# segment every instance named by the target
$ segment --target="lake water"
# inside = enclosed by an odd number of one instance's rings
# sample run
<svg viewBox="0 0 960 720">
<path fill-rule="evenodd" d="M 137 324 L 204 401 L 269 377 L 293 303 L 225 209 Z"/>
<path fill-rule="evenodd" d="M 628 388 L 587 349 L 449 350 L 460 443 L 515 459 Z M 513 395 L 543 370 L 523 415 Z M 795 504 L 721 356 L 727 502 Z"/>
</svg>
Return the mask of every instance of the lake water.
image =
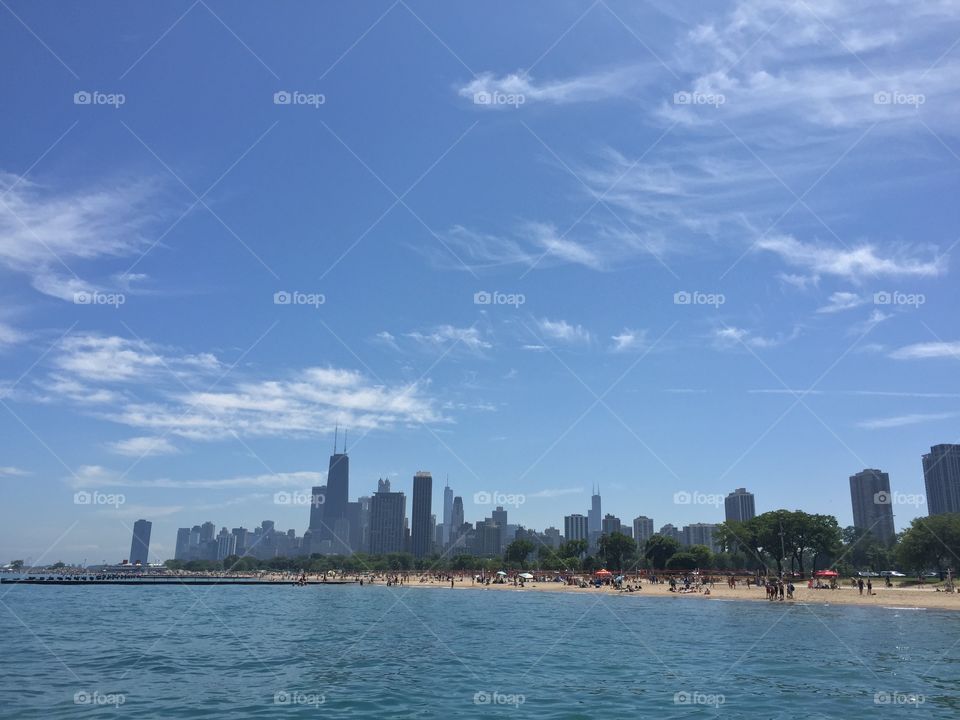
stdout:
<svg viewBox="0 0 960 720">
<path fill-rule="evenodd" d="M 0 585 L 0 718 L 116 717 L 185 718 L 306 717 L 605 717 L 858 718 L 892 714 L 905 717 L 960 718 L 960 613 L 673 598 L 668 599 L 569 593 L 431 589 L 377 586 L 295 587 L 45 587 Z"/>
</svg>

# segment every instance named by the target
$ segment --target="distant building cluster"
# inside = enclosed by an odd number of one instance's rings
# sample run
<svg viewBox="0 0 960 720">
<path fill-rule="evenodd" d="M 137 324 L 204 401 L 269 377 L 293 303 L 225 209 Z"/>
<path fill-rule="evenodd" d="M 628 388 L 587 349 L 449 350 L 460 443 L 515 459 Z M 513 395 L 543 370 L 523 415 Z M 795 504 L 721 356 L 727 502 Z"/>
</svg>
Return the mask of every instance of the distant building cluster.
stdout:
<svg viewBox="0 0 960 720">
<path fill-rule="evenodd" d="M 313 487 L 309 505 L 309 525 L 301 537 L 293 529 L 278 532 L 268 519 L 251 531 L 242 527 L 217 529 L 213 522 L 178 529 L 175 556 L 178 560 L 221 560 L 234 555 L 265 559 L 315 554 L 348 554 L 361 552 L 380 555 L 405 552 L 421 558 L 437 553 L 483 557 L 501 556 L 508 543 L 521 538 L 556 549 L 565 541 L 583 540 L 590 552 L 596 552 L 601 536 L 619 532 L 643 544 L 655 533 L 653 518 L 641 515 L 626 523 L 612 513 L 603 514 L 599 488 L 594 488 L 586 515 L 575 513 L 565 516 L 562 530 L 551 526 L 540 532 L 510 522 L 504 505 L 494 505 L 489 516 L 471 523 L 465 520 L 463 498 L 444 485 L 441 521 L 433 511 L 433 479 L 431 473 L 419 470 L 413 477 L 410 515 L 405 493 L 391 490 L 390 479 L 379 479 L 376 492 L 349 501 L 349 459 L 345 444 L 338 453 L 336 437 L 329 462 L 327 484 Z M 891 493 L 889 474 L 877 469 L 865 469 L 849 477 L 854 526 L 888 544 L 895 540 L 894 509 L 897 496 Z M 960 512 L 960 445 L 935 445 L 922 459 L 929 514 Z M 678 527 L 667 522 L 655 532 L 677 541 L 682 546 L 703 545 L 716 552 L 720 549 L 716 540 L 717 524 L 700 522 Z M 744 488 L 737 488 L 724 497 L 724 520 L 742 522 L 756 517 L 755 496 Z M 141 519 L 135 524 L 129 562 L 147 564 L 151 524 Z"/>
</svg>

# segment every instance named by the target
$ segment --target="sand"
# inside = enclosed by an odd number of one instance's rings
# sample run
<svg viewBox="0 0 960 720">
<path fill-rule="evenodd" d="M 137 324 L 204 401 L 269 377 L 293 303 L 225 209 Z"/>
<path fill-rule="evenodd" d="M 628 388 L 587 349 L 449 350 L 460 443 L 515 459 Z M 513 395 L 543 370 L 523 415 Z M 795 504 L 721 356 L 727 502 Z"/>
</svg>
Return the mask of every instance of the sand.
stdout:
<svg viewBox="0 0 960 720">
<path fill-rule="evenodd" d="M 834 590 L 806 588 L 806 584 L 795 586 L 794 600 L 784 600 L 783 604 L 849 605 L 870 606 L 881 608 L 900 608 L 960 610 L 960 593 L 938 592 L 932 588 L 885 588 L 882 582 L 873 588 L 873 595 L 868 595 L 865 588 L 862 597 L 858 590 L 847 585 Z M 670 592 L 667 584 L 642 583 L 643 589 L 634 593 L 621 592 L 609 586 L 581 588 L 553 582 L 527 582 L 524 587 L 516 587 L 511 584 L 482 586 L 478 583 L 472 585 L 468 578 L 456 581 L 454 589 L 470 589 L 499 592 L 569 592 L 585 594 L 601 593 L 634 597 L 655 597 L 681 601 L 741 600 L 746 601 L 768 602 L 764 588 L 739 586 L 732 590 L 722 581 L 711 588 L 711 594 L 695 593 L 685 594 Z M 438 581 L 420 583 L 414 578 L 402 588 L 420 587 L 442 589 L 450 589 L 450 583 Z"/>
</svg>

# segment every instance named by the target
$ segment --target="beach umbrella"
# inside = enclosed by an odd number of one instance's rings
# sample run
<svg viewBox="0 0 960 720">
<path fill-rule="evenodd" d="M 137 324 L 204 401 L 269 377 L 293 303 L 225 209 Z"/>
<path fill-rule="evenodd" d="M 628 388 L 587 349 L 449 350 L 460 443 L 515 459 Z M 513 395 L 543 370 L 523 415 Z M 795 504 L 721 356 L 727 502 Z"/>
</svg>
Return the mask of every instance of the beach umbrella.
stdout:
<svg viewBox="0 0 960 720">
<path fill-rule="evenodd" d="M 519 577 L 524 579 L 531 580 L 535 577 L 530 573 L 525 572 L 520 574 L 519 573 Z"/>
<path fill-rule="evenodd" d="M 507 574 L 506 572 L 501 570 L 502 571 L 497 571 L 496 574 L 500 576 L 506 576 Z"/>
<path fill-rule="evenodd" d="M 819 570 L 814 573 L 814 577 L 839 577 L 839 572 L 832 570 Z"/>
<path fill-rule="evenodd" d="M 594 574 L 599 577 L 608 577 L 612 575 L 612 574 L 609 570 L 605 569 L 597 570 Z"/>
</svg>

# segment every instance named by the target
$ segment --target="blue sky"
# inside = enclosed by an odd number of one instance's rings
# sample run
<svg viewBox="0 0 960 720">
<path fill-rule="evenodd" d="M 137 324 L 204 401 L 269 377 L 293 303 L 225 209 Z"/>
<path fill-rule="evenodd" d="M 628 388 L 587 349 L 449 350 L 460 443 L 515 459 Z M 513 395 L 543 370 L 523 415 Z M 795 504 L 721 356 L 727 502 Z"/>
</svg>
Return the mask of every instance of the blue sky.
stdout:
<svg viewBox="0 0 960 720">
<path fill-rule="evenodd" d="M 3 112 L 0 116 L 0 425 L 1 559 L 114 561 L 126 556 L 133 520 L 152 519 L 155 556 L 171 556 L 176 527 L 203 522 L 251 527 L 268 518 L 303 532 L 308 511 L 274 504 L 274 493 L 322 482 L 336 422 L 349 428 L 352 497 L 371 492 L 382 475 L 409 492 L 415 470 L 433 471 L 437 508 L 446 474 L 473 521 L 491 510 L 471 503 L 478 491 L 525 495 L 509 519 L 540 529 L 587 509 L 591 483 L 601 484 L 605 511 L 678 524 L 722 520 L 722 508 L 674 502 L 675 492 L 723 494 L 743 485 L 756 493 L 758 511 L 785 507 L 832 513 L 851 524 L 848 475 L 870 466 L 890 472 L 898 530 L 925 509 L 920 457 L 932 444 L 960 441 L 956 261 L 958 232 L 960 8 L 953 0 L 865 3 L 742 0 L 714 3 L 541 2 L 448 6 L 421 2 L 235 4 L 208 0 L 144 5 L 6 2 L 0 10 Z M 74 504 L 79 490 L 123 495 L 121 506 Z"/>
</svg>

